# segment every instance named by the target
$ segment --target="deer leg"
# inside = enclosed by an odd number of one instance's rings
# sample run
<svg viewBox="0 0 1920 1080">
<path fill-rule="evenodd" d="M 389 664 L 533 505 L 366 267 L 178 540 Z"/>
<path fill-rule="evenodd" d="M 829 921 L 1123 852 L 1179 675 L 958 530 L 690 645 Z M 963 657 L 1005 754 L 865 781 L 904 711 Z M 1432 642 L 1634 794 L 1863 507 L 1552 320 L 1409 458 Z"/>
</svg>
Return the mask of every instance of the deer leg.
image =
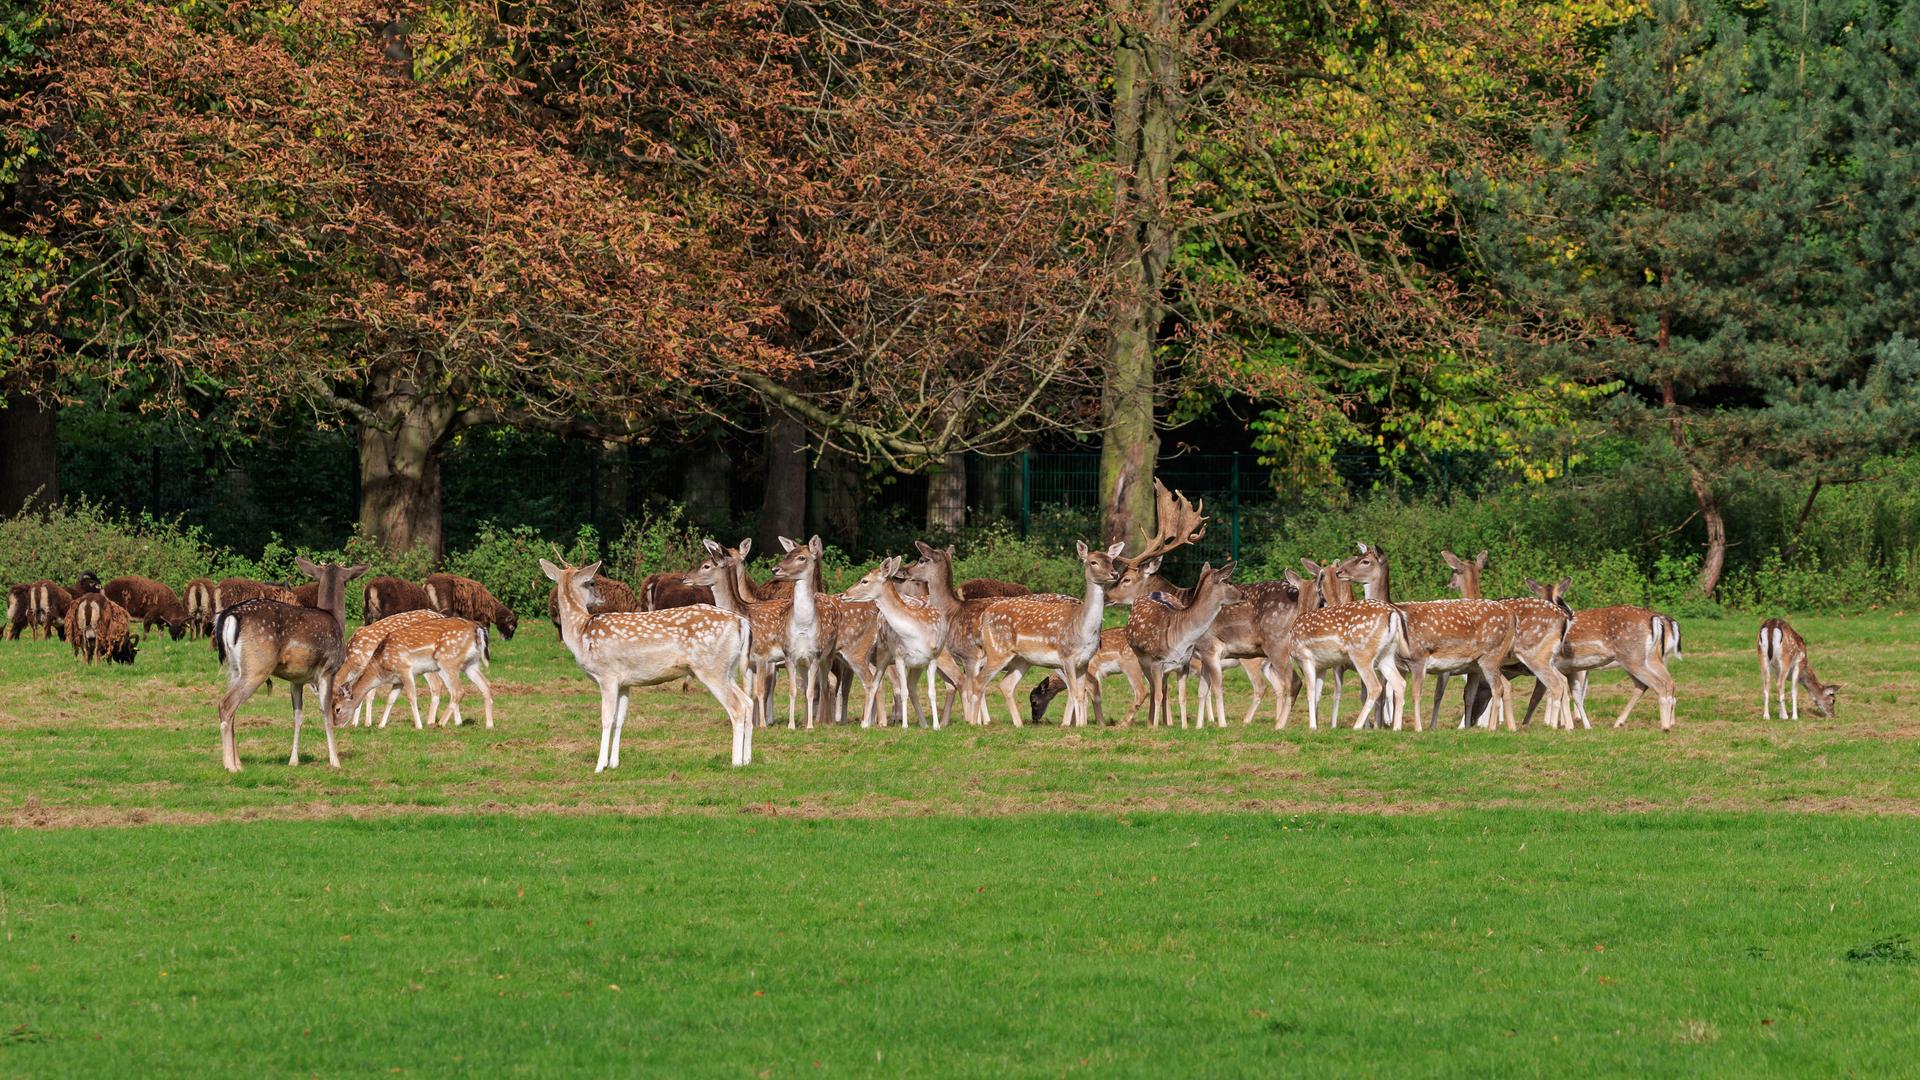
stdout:
<svg viewBox="0 0 1920 1080">
<path fill-rule="evenodd" d="M 1391 729 L 1397 732 L 1403 730 L 1404 716 L 1408 691 L 1408 683 L 1400 671 L 1397 659 L 1389 655 L 1383 658 L 1377 669 L 1384 686 L 1383 692 L 1386 711 L 1391 712 Z M 1420 731 L 1419 700 L 1420 685 L 1413 686 L 1414 698 L 1415 730 Z"/>
<path fill-rule="evenodd" d="M 1763 643 L 1758 650 L 1760 654 L 1760 666 L 1763 684 L 1763 720 L 1770 720 L 1771 702 L 1773 692 L 1772 671 Z"/>
<path fill-rule="evenodd" d="M 1183 730 L 1188 729 L 1187 687 L 1188 681 L 1188 669 L 1185 665 L 1172 674 L 1177 686 L 1181 725 Z"/>
<path fill-rule="evenodd" d="M 241 771 L 241 763 L 237 752 L 236 711 L 254 692 L 258 684 L 236 669 L 230 677 L 228 689 L 221 699 L 219 708 L 220 726 L 220 737 L 223 767 L 230 772 Z"/>
<path fill-rule="evenodd" d="M 1360 730 L 1374 719 L 1376 709 L 1380 707 L 1380 699 L 1383 691 L 1381 684 L 1372 664 L 1354 664 L 1356 673 L 1360 678 L 1365 691 L 1362 708 L 1353 726 L 1354 730 Z"/>
<path fill-rule="evenodd" d="M 293 729 L 292 750 L 289 760 L 289 765 L 299 765 L 298 753 L 300 736 L 303 718 L 303 684 L 297 680 L 289 680 L 293 711 Z"/>
<path fill-rule="evenodd" d="M 1329 730 L 1337 730 L 1339 726 L 1344 686 L 1344 675 L 1346 670 L 1344 666 L 1336 666 L 1333 672 L 1334 694 L 1332 713 Z"/>
<path fill-rule="evenodd" d="M 418 707 L 418 700 L 417 685 L 415 680 L 410 674 L 405 676 L 405 687 L 416 730 L 420 730 L 422 726 L 422 720 Z"/>
<path fill-rule="evenodd" d="M 1564 721 L 1570 729 L 1576 716 L 1583 729 L 1592 729 L 1586 705 L 1589 686 L 1589 672 L 1583 671 L 1578 673 L 1570 680 L 1566 680 L 1568 685 L 1567 691 L 1568 705 L 1563 709 Z"/>
<path fill-rule="evenodd" d="M 1303 660 L 1301 666 L 1309 714 L 1309 731 L 1317 730 L 1317 707 L 1322 683 L 1317 664 Z M 1336 713 L 1335 724 L 1338 722 Z M 1284 726 L 1284 722 L 1278 726 Z"/>
<path fill-rule="evenodd" d="M 330 674 L 320 679 L 318 695 L 321 710 L 323 729 L 327 743 L 328 763 L 331 768 L 340 769 L 334 727 L 332 720 L 332 679 Z"/>
<path fill-rule="evenodd" d="M 1624 727 L 1631 713 L 1648 688 L 1646 683 L 1635 674 L 1629 671 L 1629 680 L 1632 684 L 1625 706 L 1614 724 L 1615 728 Z"/>
<path fill-rule="evenodd" d="M 485 714 L 485 727 L 489 730 L 494 728 L 493 715 L 493 699 L 489 682 L 479 664 L 475 662 L 467 667 L 466 672 L 475 684 L 482 696 Z"/>
<path fill-rule="evenodd" d="M 1792 720 L 1796 721 L 1800 719 L 1798 707 L 1798 688 L 1800 684 L 1800 678 L 1802 662 L 1796 659 L 1787 672 L 1784 678 L 1790 687 L 1792 706 Z"/>
<path fill-rule="evenodd" d="M 800 662 L 795 658 L 790 656 L 786 664 L 788 679 L 788 725 L 790 730 L 796 729 L 796 697 L 800 690 Z"/>
<path fill-rule="evenodd" d="M 1247 673 L 1250 684 L 1251 701 L 1248 710 L 1243 716 L 1242 724 L 1247 727 L 1258 711 L 1264 697 L 1264 692 L 1271 679 L 1270 666 L 1263 656 L 1241 660 L 1242 669 Z"/>
<path fill-rule="evenodd" d="M 819 658 L 815 657 L 806 664 L 805 697 L 806 706 L 805 710 L 806 730 L 813 730 L 815 725 L 817 697 L 820 677 Z"/>
<path fill-rule="evenodd" d="M 446 685 L 449 704 L 448 713 L 452 727 L 463 726 L 464 718 L 460 703 L 461 689 L 458 667 L 450 669 L 441 667 L 441 677 Z"/>
<path fill-rule="evenodd" d="M 612 736 L 621 688 L 617 685 L 603 682 L 601 686 L 601 727 L 600 750 L 595 772 L 603 772 L 609 765 Z"/>
<path fill-rule="evenodd" d="M 622 686 L 619 690 L 615 708 L 612 744 L 607 768 L 616 769 L 620 766 L 620 757 L 623 740 L 624 726 L 630 703 L 630 687 Z"/>
</svg>

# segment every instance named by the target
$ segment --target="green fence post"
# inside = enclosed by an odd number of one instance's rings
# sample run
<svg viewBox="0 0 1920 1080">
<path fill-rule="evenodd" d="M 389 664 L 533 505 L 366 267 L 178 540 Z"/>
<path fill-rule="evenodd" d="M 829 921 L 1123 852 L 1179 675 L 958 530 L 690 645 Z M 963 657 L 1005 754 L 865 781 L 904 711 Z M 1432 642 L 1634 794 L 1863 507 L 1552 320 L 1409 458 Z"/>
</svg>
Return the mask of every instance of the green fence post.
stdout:
<svg viewBox="0 0 1920 1080">
<path fill-rule="evenodd" d="M 1020 534 L 1023 539 L 1029 536 L 1031 511 L 1031 450 L 1022 450 L 1020 456 L 1020 476 L 1021 480 L 1020 503 Z"/>
<path fill-rule="evenodd" d="M 594 529 L 597 538 L 600 558 L 604 560 L 606 552 L 606 540 L 599 527 L 600 448 L 597 442 L 589 444 L 588 524 Z"/>
<path fill-rule="evenodd" d="M 1241 523 L 1240 518 L 1241 495 L 1240 453 L 1235 451 L 1231 456 L 1231 469 L 1230 486 L 1231 496 L 1230 557 L 1237 562 L 1240 555 Z"/>
</svg>

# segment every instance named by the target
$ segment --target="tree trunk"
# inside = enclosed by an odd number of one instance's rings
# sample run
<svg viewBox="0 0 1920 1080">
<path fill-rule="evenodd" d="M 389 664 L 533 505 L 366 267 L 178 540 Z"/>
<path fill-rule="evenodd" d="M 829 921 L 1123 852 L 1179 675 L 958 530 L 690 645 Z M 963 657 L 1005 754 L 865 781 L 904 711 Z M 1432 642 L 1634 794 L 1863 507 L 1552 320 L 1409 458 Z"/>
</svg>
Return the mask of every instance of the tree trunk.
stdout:
<svg viewBox="0 0 1920 1080">
<path fill-rule="evenodd" d="M 1708 548 L 1699 579 L 1699 587 L 1703 596 L 1712 596 L 1723 573 L 1727 547 L 1727 537 L 1724 520 L 1718 499 L 1706 475 L 1694 461 L 1689 452 L 1684 425 L 1678 407 L 1673 382 L 1669 379 L 1661 383 L 1663 403 L 1666 409 L 1670 438 L 1688 473 L 1690 487 L 1695 497 L 1707 532 Z"/>
<path fill-rule="evenodd" d="M 687 465 L 682 496 L 689 518 L 696 523 L 717 525 L 728 521 L 732 516 L 731 493 L 734 462 L 719 439 L 713 438 L 695 448 Z"/>
<path fill-rule="evenodd" d="M 967 469 L 964 455 L 958 452 L 946 454 L 940 464 L 929 473 L 926 515 L 926 527 L 931 534 L 954 534 L 965 527 L 967 516 Z"/>
<path fill-rule="evenodd" d="M 864 509 L 864 474 L 858 463 L 838 452 L 829 450 L 822 454 L 813 478 L 816 488 L 813 512 L 814 523 L 830 542 L 845 550 L 858 547 L 861 517 Z"/>
<path fill-rule="evenodd" d="M 782 550 L 778 537 L 803 538 L 806 526 L 807 466 L 807 443 L 805 427 L 786 413 L 775 412 L 766 437 L 766 475 L 764 493 L 755 536 L 755 547 L 761 551 L 777 556 Z"/>
<path fill-rule="evenodd" d="M 1115 21 L 1133 32 L 1122 32 L 1114 60 L 1115 254 L 1122 279 L 1110 319 L 1100 476 L 1103 541 L 1122 541 L 1139 550 L 1154 530 L 1153 480 L 1159 442 L 1154 421 L 1157 335 L 1163 311 L 1164 278 L 1173 247 L 1174 228 L 1167 216 L 1168 179 L 1178 148 L 1180 53 L 1173 46 L 1181 31 L 1171 0 L 1151 0 L 1137 10 L 1128 0 L 1114 0 Z"/>
<path fill-rule="evenodd" d="M 43 507 L 59 501 L 56 410 L 34 398 L 23 395 L 8 395 L 0 415 L 0 516 L 10 516 L 25 508 L 30 501 Z"/>
<path fill-rule="evenodd" d="M 1790 563 L 1797 553 L 1805 527 L 1814 509 L 1816 500 L 1824 485 L 1824 477 L 1816 475 L 1797 518 L 1788 544 L 1781 554 L 1782 563 Z"/>
<path fill-rule="evenodd" d="M 410 389 L 399 389 L 391 376 L 374 376 L 376 422 L 363 421 L 359 433 L 360 482 L 359 523 L 362 531 L 387 551 L 398 555 L 424 545 L 436 559 L 443 553 L 443 513 L 440 454 L 458 411 L 446 398 L 415 396 Z"/>
</svg>

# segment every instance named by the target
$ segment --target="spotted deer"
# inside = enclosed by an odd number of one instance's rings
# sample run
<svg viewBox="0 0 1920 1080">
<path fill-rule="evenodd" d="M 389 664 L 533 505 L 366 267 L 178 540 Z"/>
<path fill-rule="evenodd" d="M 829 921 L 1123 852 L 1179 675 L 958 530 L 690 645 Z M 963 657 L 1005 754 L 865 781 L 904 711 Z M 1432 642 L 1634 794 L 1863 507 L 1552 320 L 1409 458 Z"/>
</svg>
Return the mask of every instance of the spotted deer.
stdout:
<svg viewBox="0 0 1920 1080">
<path fill-rule="evenodd" d="M 338 679 L 330 702 L 334 724 L 341 724 L 380 688 L 405 686 L 417 729 L 422 726 L 418 710 L 416 676 L 429 675 L 431 702 L 425 724 L 463 724 L 461 675 L 469 677 L 483 696 L 486 729 L 493 729 L 493 695 L 485 672 L 489 662 L 488 627 L 470 619 L 437 615 L 409 621 L 390 629 L 349 684 Z M 440 716 L 440 685 L 444 684 L 449 702 L 447 717 Z"/>
<path fill-rule="evenodd" d="M 1127 636 L 1126 626 L 1118 626 L 1102 630 L 1099 643 L 1087 668 L 1088 703 L 1095 725 L 1112 723 L 1104 719 L 1102 703 L 1102 681 L 1118 674 L 1127 680 L 1131 693 L 1131 702 L 1123 723 L 1130 726 L 1148 698 L 1146 680 Z M 1055 671 L 1029 691 L 1030 720 L 1034 723 L 1042 722 L 1050 702 L 1066 689 L 1066 680 L 1060 672 Z"/>
<path fill-rule="evenodd" d="M 984 650 L 981 635 L 981 620 L 991 607 L 1006 598 L 986 597 L 963 599 L 956 592 L 952 575 L 953 547 L 937 548 L 917 540 L 914 545 L 920 557 L 905 569 L 906 579 L 924 588 L 926 603 L 940 621 L 944 649 L 954 670 L 960 677 L 949 690 L 942 713 L 950 719 L 953 714 L 953 695 L 983 660 Z M 991 723 L 991 712 L 983 694 L 976 710 L 962 694 L 962 714 L 968 723 Z"/>
<path fill-rule="evenodd" d="M 705 604 L 659 611 L 588 614 L 595 597 L 592 584 L 601 565 L 597 562 L 584 567 L 560 566 L 543 559 L 539 563 L 544 574 L 561 587 L 562 641 L 601 691 L 601 741 L 596 773 L 618 767 L 620 743 L 632 688 L 666 682 L 692 675 L 699 680 L 725 709 L 733 731 L 732 765 L 745 767 L 752 759 L 752 706 L 743 682 L 751 644 L 751 626 L 747 618 Z"/>
<path fill-rule="evenodd" d="M 1317 728 L 1318 701 L 1323 670 L 1353 667 L 1365 687 L 1365 697 L 1354 727 L 1363 728 L 1376 714 L 1398 731 L 1406 683 L 1400 672 L 1399 657 L 1409 649 L 1406 616 L 1397 608 L 1371 599 L 1321 608 L 1317 581 L 1288 579 L 1296 585 L 1296 613 L 1288 643 L 1288 657 L 1300 668 L 1308 704 L 1310 729 Z M 1286 727 L 1293 701 L 1292 667 L 1285 664 L 1276 729 Z"/>
<path fill-rule="evenodd" d="M 1669 616 L 1631 604 L 1573 611 L 1554 666 L 1572 677 L 1571 713 L 1584 727 L 1591 727 L 1584 705 L 1589 672 L 1618 666 L 1626 671 L 1634 687 L 1613 727 L 1623 727 L 1640 699 L 1651 689 L 1659 704 L 1661 731 L 1673 729 L 1676 700 L 1674 681 L 1667 667 L 1667 657 L 1679 655 L 1680 635 L 1678 623 Z M 1529 578 L 1526 585 L 1539 599 L 1565 608 L 1564 597 L 1571 580 L 1565 577 L 1550 585 Z M 1537 687 L 1527 709 L 1529 718 L 1543 691 L 1544 685 Z"/>
<path fill-rule="evenodd" d="M 1182 609 L 1160 594 L 1132 597 L 1126 632 L 1148 686 L 1150 726 L 1171 725 L 1172 720 L 1165 683 L 1168 673 L 1185 670 L 1208 633 L 1223 604 L 1238 602 L 1242 595 L 1230 581 L 1234 566 L 1231 559 L 1218 568 L 1204 563 L 1190 604 Z M 1202 701 L 1210 700 L 1217 686 L 1218 671 L 1215 667 L 1212 686 L 1202 682 Z M 1185 709 L 1181 709 L 1181 728 L 1188 728 Z M 1158 564 L 1157 558 L 1142 566 Z"/>
<path fill-rule="evenodd" d="M 1798 691 L 1803 685 L 1809 690 L 1812 707 L 1822 717 L 1833 717 L 1837 691 L 1842 687 L 1837 683 L 1822 683 L 1812 669 L 1804 638 L 1782 619 L 1770 618 L 1761 624 L 1757 641 L 1763 684 L 1763 719 L 1771 719 L 1770 706 L 1774 686 L 1778 684 L 1780 709 L 1783 719 L 1799 720 Z M 1789 686 L 1791 686 L 1791 712 L 1789 716 Z"/>
<path fill-rule="evenodd" d="M 388 634 L 402 627 L 439 618 L 438 613 L 427 609 L 415 609 L 396 614 L 365 624 L 350 637 L 345 646 L 342 664 L 336 672 L 334 694 L 349 693 L 354 682 L 371 661 Z M 359 700 L 352 713 L 350 725 L 373 727 L 374 698 L 369 694 Z M 385 728 L 393 708 L 404 688 L 396 684 L 391 687 L 378 727 Z M 427 673 L 432 699 L 437 702 L 440 692 L 438 674 Z M 417 697 L 410 696 L 413 712 L 414 727 L 419 730 L 423 725 L 417 706 Z"/>
<path fill-rule="evenodd" d="M 945 626 L 939 616 L 928 604 L 902 597 L 895 579 L 901 571 L 902 558 L 896 555 L 884 561 L 841 594 L 845 600 L 872 603 L 891 636 L 888 657 L 894 669 L 901 724 L 905 726 L 907 705 L 911 704 L 917 721 L 926 725 L 930 711 L 932 728 L 942 727 L 934 678 L 944 663 L 949 680 L 957 682 L 960 674 L 944 653 Z M 924 713 L 912 694 L 913 676 L 924 671 L 928 707 Z M 880 683 L 876 680 L 868 684 L 868 701 L 862 719 L 878 715 L 884 727 L 885 715 L 876 713 L 875 705 Z"/>
<path fill-rule="evenodd" d="M 1294 592 L 1280 580 L 1237 585 L 1241 600 L 1223 605 L 1206 635 L 1196 648 L 1192 667 L 1199 673 L 1203 688 L 1212 687 L 1212 692 L 1201 696 L 1200 723 L 1204 725 L 1210 711 L 1224 727 L 1224 692 L 1223 667 L 1237 662 L 1249 676 L 1253 697 L 1242 723 L 1250 721 L 1262 703 L 1264 685 L 1273 680 L 1267 669 L 1263 632 L 1259 618 L 1259 603 L 1270 594 L 1278 594 L 1291 620 Z M 1137 596 L 1159 594 L 1181 608 L 1191 603 L 1194 589 L 1176 585 L 1156 572 L 1143 574 L 1139 563 L 1126 569 L 1109 593 L 1109 603 L 1130 605 Z M 1181 709 L 1185 713 L 1187 670 L 1179 671 Z"/>
<path fill-rule="evenodd" d="M 367 566 L 343 567 L 337 564 L 317 564 L 299 557 L 295 564 L 319 582 L 321 610 L 264 598 L 248 599 L 221 609 L 216 615 L 213 634 L 216 650 L 226 670 L 228 687 L 218 703 L 223 766 L 230 772 L 241 771 L 235 728 L 235 712 L 253 693 L 272 678 L 286 679 L 290 686 L 294 717 L 293 745 L 288 764 L 297 766 L 299 737 L 303 716 L 303 689 L 307 683 L 317 681 L 330 767 L 339 767 L 330 707 L 333 676 L 343 659 L 344 583 L 364 573 Z"/>
<path fill-rule="evenodd" d="M 1422 731 L 1420 697 L 1428 671 L 1438 674 L 1433 708 L 1435 723 L 1448 674 L 1470 672 L 1492 689 L 1494 728 L 1503 717 L 1510 731 L 1517 731 L 1510 686 L 1501 669 L 1513 649 L 1516 631 L 1514 615 L 1500 603 L 1481 599 L 1456 599 L 1395 603 L 1392 598 L 1390 562 L 1382 549 L 1361 542 L 1358 554 L 1340 563 L 1336 574 L 1343 580 L 1360 584 L 1366 599 L 1395 606 L 1406 615 L 1408 647 L 1403 657 L 1413 694 L 1414 731 Z"/>
<path fill-rule="evenodd" d="M 1504 598 L 1496 601 L 1513 616 L 1515 627 L 1514 644 L 1502 670 L 1510 678 L 1525 674 L 1532 676 L 1537 684 L 1532 699 L 1536 704 L 1544 693 L 1548 703 L 1547 726 L 1572 728 L 1570 685 L 1558 657 L 1573 616 L 1565 604 L 1535 596 Z M 1443 548 L 1441 556 L 1451 570 L 1447 586 L 1469 600 L 1482 598 L 1481 576 L 1487 564 L 1489 551 L 1482 549 L 1473 560 L 1466 560 Z M 1482 715 L 1486 705 L 1480 683 L 1469 674 L 1462 728 L 1490 721 Z M 1439 701 L 1444 695 L 1447 676 L 1443 674 L 1436 690 L 1436 715 Z"/>
<path fill-rule="evenodd" d="M 789 729 L 795 726 L 795 693 L 804 681 L 806 729 L 812 730 L 821 715 L 830 722 L 839 719 L 833 715 L 829 681 L 838 652 L 838 636 L 842 619 L 841 603 L 817 587 L 819 567 L 824 557 L 824 544 L 817 534 L 804 544 L 785 537 L 779 539 L 786 553 L 773 570 L 774 580 L 794 582 L 785 630 L 784 647 L 790 676 Z"/>
<path fill-rule="evenodd" d="M 1097 646 L 1108 590 L 1121 573 L 1115 561 L 1125 545 L 1119 542 L 1103 550 L 1090 548 L 1081 540 L 1075 546 L 1083 571 L 1083 596 L 1065 602 L 1041 596 L 999 598 L 981 617 L 982 660 L 974 671 L 963 673 L 963 703 L 978 703 L 988 685 L 997 680 L 1015 727 L 1023 723 L 1013 692 L 1021 677 L 1031 666 L 1058 668 L 1067 681 L 1069 702 L 1062 726 L 1086 726 L 1084 671 Z"/>
<path fill-rule="evenodd" d="M 683 576 L 687 584 L 709 590 L 717 607 L 748 620 L 751 632 L 747 669 L 747 682 L 752 705 L 752 718 L 755 726 L 767 726 L 771 721 L 774 681 L 778 669 L 785 661 L 785 635 L 791 600 L 747 601 L 740 595 L 738 582 L 744 574 L 740 552 L 750 547 L 750 542 L 743 542 L 740 548 L 728 549 L 711 540 L 707 540 L 708 559 Z"/>
</svg>

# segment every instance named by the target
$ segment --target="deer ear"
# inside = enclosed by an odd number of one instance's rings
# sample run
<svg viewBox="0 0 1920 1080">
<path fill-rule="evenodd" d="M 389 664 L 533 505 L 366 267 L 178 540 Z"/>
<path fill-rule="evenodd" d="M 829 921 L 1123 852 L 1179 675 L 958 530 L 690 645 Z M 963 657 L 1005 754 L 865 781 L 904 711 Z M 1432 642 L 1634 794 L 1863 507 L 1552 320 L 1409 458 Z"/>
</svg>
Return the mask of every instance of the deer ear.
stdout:
<svg viewBox="0 0 1920 1080">
<path fill-rule="evenodd" d="M 915 540 L 914 545 L 918 553 L 924 558 L 931 557 L 935 550 L 931 546 L 920 540 Z"/>
<path fill-rule="evenodd" d="M 1462 567 L 1462 561 L 1453 553 L 1449 550 L 1443 549 L 1440 553 L 1443 560 L 1447 565 L 1457 570 Z"/>
<path fill-rule="evenodd" d="M 784 536 L 779 536 L 778 540 L 784 552 L 791 552 L 799 545 L 793 540 Z"/>
<path fill-rule="evenodd" d="M 1489 555 L 1489 550 L 1483 548 L 1477 555 L 1474 561 L 1477 568 L 1483 570 L 1487 563 Z"/>
<path fill-rule="evenodd" d="M 317 579 L 320 573 L 320 567 L 305 556 L 296 556 L 294 560 L 295 566 L 308 575 Z"/>
<path fill-rule="evenodd" d="M 342 581 L 352 580 L 366 573 L 369 568 L 368 565 L 362 564 L 346 568 Z"/>
<path fill-rule="evenodd" d="M 1083 540 L 1076 540 L 1076 552 L 1078 557 L 1084 561 L 1089 555 L 1089 548 Z"/>
<path fill-rule="evenodd" d="M 1216 571 L 1221 578 L 1230 580 L 1236 569 L 1236 562 L 1231 558 L 1227 558 Z"/>
<path fill-rule="evenodd" d="M 822 539 L 817 533 L 809 539 L 808 544 L 809 549 L 817 556 L 822 556 L 824 552 L 824 544 Z"/>
<path fill-rule="evenodd" d="M 1569 589 L 1571 584 L 1571 579 L 1569 575 L 1560 579 L 1555 585 L 1553 590 L 1556 597 L 1563 597 Z"/>
<path fill-rule="evenodd" d="M 1303 567 L 1310 574 L 1317 576 L 1322 570 L 1322 566 L 1310 558 L 1302 557 L 1300 561 Z"/>
<path fill-rule="evenodd" d="M 1142 564 L 1140 564 L 1138 568 L 1143 576 L 1150 576 L 1156 574 L 1162 563 L 1162 557 L 1156 556 L 1156 557 Z"/>
<path fill-rule="evenodd" d="M 1117 558 L 1122 554 L 1125 548 L 1125 541 L 1120 541 L 1106 547 L 1106 554 L 1110 557 Z"/>
<path fill-rule="evenodd" d="M 1531 577 L 1525 578 L 1525 587 L 1531 592 L 1538 594 L 1547 594 L 1550 590 L 1546 585 Z"/>
<path fill-rule="evenodd" d="M 742 540 L 737 548 L 740 558 L 744 559 L 748 557 L 752 549 L 752 538 L 750 537 Z"/>
<path fill-rule="evenodd" d="M 538 561 L 544 576 L 557 583 L 562 580 L 563 571 L 558 566 L 543 558 Z"/>
<path fill-rule="evenodd" d="M 1303 583 L 1301 578 L 1295 571 L 1288 569 L 1283 574 L 1283 579 L 1286 583 L 1294 588 L 1297 592 Z"/>
<path fill-rule="evenodd" d="M 705 550 L 712 556 L 719 557 L 722 555 L 722 549 L 720 544 L 712 538 L 705 538 L 702 543 Z"/>
<path fill-rule="evenodd" d="M 602 564 L 599 560 L 576 571 L 578 575 L 590 582 L 596 577 Z"/>
</svg>

